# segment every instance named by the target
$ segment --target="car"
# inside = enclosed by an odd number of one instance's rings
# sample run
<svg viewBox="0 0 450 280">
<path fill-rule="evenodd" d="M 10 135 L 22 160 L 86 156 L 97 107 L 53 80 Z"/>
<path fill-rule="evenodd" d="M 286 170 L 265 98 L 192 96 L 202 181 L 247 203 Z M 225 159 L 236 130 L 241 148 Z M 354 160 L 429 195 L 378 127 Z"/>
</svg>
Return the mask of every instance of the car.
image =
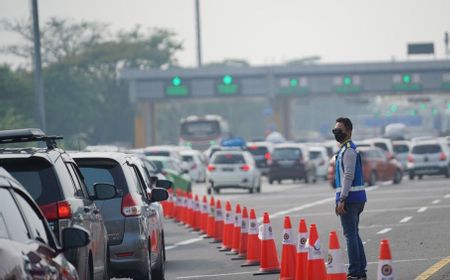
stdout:
<svg viewBox="0 0 450 280">
<path fill-rule="evenodd" d="M 316 182 L 316 168 L 313 162 L 309 158 L 308 146 L 296 143 L 284 143 L 282 144 L 277 144 L 274 148 L 272 159 L 269 169 L 268 176 L 269 183 L 273 184 L 274 181 L 278 181 L 278 183 L 282 183 L 282 180 L 288 179 L 297 180 L 304 180 L 306 184 L 311 181 Z"/>
<path fill-rule="evenodd" d="M 402 164 L 403 170 L 406 170 L 407 168 L 407 159 L 410 149 L 410 141 L 404 140 L 397 140 L 392 142 L 395 155 L 395 156 Z"/>
<path fill-rule="evenodd" d="M 396 158 L 389 159 L 384 150 L 376 147 L 371 147 L 364 146 L 360 147 L 357 147 L 357 151 L 361 154 L 362 166 L 364 182 L 371 186 L 375 185 L 379 181 L 393 181 L 394 184 L 399 184 L 403 177 L 403 171 L 401 163 Z M 328 175 L 328 179 L 332 187 L 335 187 L 335 156 L 329 161 Z"/>
<path fill-rule="evenodd" d="M 0 148 L 0 166 L 4 167 L 8 172 L 24 186 L 40 207 L 56 237 L 62 242 L 64 228 L 75 226 L 79 226 L 89 231 L 91 242 L 86 246 L 66 251 L 65 256 L 76 267 L 81 279 L 108 279 L 109 267 L 108 235 L 100 211 L 93 200 L 104 200 L 113 198 L 115 194 L 114 186 L 104 187 L 110 189 L 110 197 L 96 197 L 93 190 L 88 192 L 82 175 L 77 165 L 67 152 L 57 147 L 56 140 L 63 138 L 48 136 L 39 129 L 30 129 L 21 129 L 0 131 L 0 143 L 2 147 L 9 143 L 16 144 L 22 142 L 45 142 L 47 147 Z"/>
<path fill-rule="evenodd" d="M 61 246 L 56 239 L 39 207 L 23 186 L 4 169 L 0 167 L 0 279 L 78 279 L 78 274 L 75 268 L 65 257 L 63 253 L 71 249 L 86 247 L 90 241 L 89 234 L 86 230 L 78 227 L 67 227 L 62 232 Z"/>
<path fill-rule="evenodd" d="M 192 185 L 191 178 L 188 170 L 182 168 L 178 162 L 174 159 L 169 157 L 159 156 L 148 156 L 147 159 L 151 161 L 156 167 L 158 173 L 162 173 L 169 180 L 173 182 L 173 190 L 179 189 L 188 192 L 192 192 Z"/>
<path fill-rule="evenodd" d="M 114 199 L 99 203 L 99 207 L 104 219 L 108 232 L 110 252 L 110 266 L 111 276 L 118 277 L 132 277 L 136 279 L 164 279 L 165 268 L 163 238 L 159 223 L 160 218 L 157 206 L 152 206 L 153 202 L 162 201 L 168 198 L 167 190 L 155 188 L 150 191 L 150 195 L 147 194 L 149 186 L 142 171 L 142 162 L 134 155 L 112 152 L 88 152 L 72 154 L 85 178 L 89 189 L 96 183 L 115 185 L 119 193 Z"/>
<path fill-rule="evenodd" d="M 269 142 L 265 142 L 264 141 L 260 142 L 248 142 L 247 144 L 247 148 L 250 153 L 251 153 L 255 161 L 257 166 L 261 171 L 263 175 L 267 175 L 269 168 L 269 163 L 270 163 L 273 151 L 273 143 Z"/>
<path fill-rule="evenodd" d="M 425 175 L 443 175 L 448 179 L 450 176 L 450 154 L 448 145 L 442 141 L 436 140 L 424 140 L 412 142 L 410 152 L 408 155 L 407 171 L 408 170 L 409 179 L 412 180 L 417 176 L 420 180 Z"/>
<path fill-rule="evenodd" d="M 205 182 L 206 180 L 206 169 L 207 165 L 206 160 L 204 156 L 200 151 L 196 150 L 184 150 L 186 151 L 181 151 L 181 155 L 184 162 L 188 163 L 189 174 L 191 178 L 192 179 L 197 182 Z"/>
<path fill-rule="evenodd" d="M 309 157 L 310 159 L 314 164 L 316 168 L 316 177 L 322 178 L 327 181 L 328 161 L 329 159 L 326 147 L 322 146 L 311 146 L 308 148 L 309 152 Z"/>
<path fill-rule="evenodd" d="M 367 139 L 363 141 L 357 142 L 357 146 L 360 147 L 367 146 L 371 146 L 380 148 L 386 152 L 389 159 L 392 159 L 395 155 L 394 149 L 393 147 L 392 140 L 388 138 L 370 138 L 372 139 Z"/>
<path fill-rule="evenodd" d="M 143 149 L 143 153 L 147 156 L 156 156 L 169 157 L 173 159 L 178 162 L 182 169 L 187 170 L 189 168 L 188 164 L 184 163 L 181 155 L 181 151 L 192 150 L 190 147 L 186 146 L 176 146 L 166 145 L 162 145 L 160 146 L 149 146 Z"/>
<path fill-rule="evenodd" d="M 250 193 L 261 192 L 261 172 L 256 166 L 255 161 L 250 153 L 246 151 L 233 150 L 231 151 L 217 151 L 212 157 L 207 169 L 207 192 L 209 195 L 213 191 L 219 194 L 221 189 L 237 188 L 238 189 L 247 189 Z"/>
</svg>

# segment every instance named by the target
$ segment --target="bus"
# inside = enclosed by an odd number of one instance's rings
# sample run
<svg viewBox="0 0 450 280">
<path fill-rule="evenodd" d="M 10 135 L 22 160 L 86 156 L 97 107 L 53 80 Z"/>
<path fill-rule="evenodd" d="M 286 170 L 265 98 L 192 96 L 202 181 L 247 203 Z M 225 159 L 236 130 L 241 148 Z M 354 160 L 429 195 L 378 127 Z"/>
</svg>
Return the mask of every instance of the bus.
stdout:
<svg viewBox="0 0 450 280">
<path fill-rule="evenodd" d="M 206 115 L 204 116 L 191 116 L 181 119 L 180 124 L 180 133 L 179 144 L 183 146 L 189 146 L 193 149 L 204 151 L 212 145 L 219 145 L 223 139 L 229 137 L 229 127 L 228 122 L 218 115 Z"/>
</svg>

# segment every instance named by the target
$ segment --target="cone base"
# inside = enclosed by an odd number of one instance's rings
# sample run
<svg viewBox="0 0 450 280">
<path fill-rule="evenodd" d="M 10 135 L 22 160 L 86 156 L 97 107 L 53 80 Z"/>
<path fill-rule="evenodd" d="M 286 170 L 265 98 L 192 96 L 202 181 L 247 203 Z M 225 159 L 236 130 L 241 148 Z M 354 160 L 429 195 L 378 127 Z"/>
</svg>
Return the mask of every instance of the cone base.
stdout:
<svg viewBox="0 0 450 280">
<path fill-rule="evenodd" d="M 347 278 L 347 274 L 345 273 L 340 273 L 336 274 L 328 274 L 327 276 L 327 280 L 346 280 Z"/>
<path fill-rule="evenodd" d="M 246 267 L 255 266 L 259 266 L 260 264 L 260 262 L 258 261 L 252 261 L 254 262 L 250 261 L 252 262 L 246 262 L 246 263 L 241 265 L 241 267 Z"/>
<path fill-rule="evenodd" d="M 247 258 L 240 256 L 233 258 L 230 259 L 233 260 L 244 260 Z"/>
<path fill-rule="evenodd" d="M 227 252 L 231 251 L 231 248 L 224 247 L 220 247 L 222 248 L 218 251 L 223 252 Z"/>
<path fill-rule="evenodd" d="M 278 268 L 274 268 L 270 269 L 261 269 L 257 272 L 252 274 L 255 276 L 262 275 L 279 274 L 280 274 L 280 269 Z"/>
<path fill-rule="evenodd" d="M 216 240 L 208 242 L 211 244 L 215 244 L 222 243 L 222 241 Z"/>
<path fill-rule="evenodd" d="M 281 277 L 278 279 L 283 280 L 293 280 L 296 278 L 294 277 Z"/>
</svg>

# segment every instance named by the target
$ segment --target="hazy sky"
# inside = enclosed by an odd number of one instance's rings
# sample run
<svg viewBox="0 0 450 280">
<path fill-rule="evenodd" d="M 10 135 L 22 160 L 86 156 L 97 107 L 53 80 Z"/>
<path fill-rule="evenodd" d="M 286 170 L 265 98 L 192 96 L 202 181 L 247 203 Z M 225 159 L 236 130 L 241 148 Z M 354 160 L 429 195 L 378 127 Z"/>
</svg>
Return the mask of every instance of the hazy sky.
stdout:
<svg viewBox="0 0 450 280">
<path fill-rule="evenodd" d="M 435 42 L 436 58 L 444 58 L 444 31 L 450 31 L 450 0 L 378 0 L 374 1 L 356 0 L 200 0 L 201 4 L 203 58 L 204 62 L 219 61 L 228 58 L 246 59 L 253 65 L 284 62 L 288 60 L 319 54 L 324 62 L 387 61 L 394 57 L 398 60 L 406 59 L 406 42 Z M 175 31 L 184 45 L 184 50 L 177 55 L 181 66 L 195 66 L 196 62 L 194 8 L 194 0 L 39 0 L 40 18 L 41 23 L 52 17 L 70 18 L 76 20 L 89 20 L 110 23 L 113 29 L 129 29 L 137 24 L 147 27 L 164 27 Z M 30 13 L 30 0 L 0 0 L 0 19 L 28 18 Z M 18 38 L 0 30 L 0 45 L 15 42 Z M 10 57 L 0 56 L 0 62 L 12 61 Z"/>
</svg>

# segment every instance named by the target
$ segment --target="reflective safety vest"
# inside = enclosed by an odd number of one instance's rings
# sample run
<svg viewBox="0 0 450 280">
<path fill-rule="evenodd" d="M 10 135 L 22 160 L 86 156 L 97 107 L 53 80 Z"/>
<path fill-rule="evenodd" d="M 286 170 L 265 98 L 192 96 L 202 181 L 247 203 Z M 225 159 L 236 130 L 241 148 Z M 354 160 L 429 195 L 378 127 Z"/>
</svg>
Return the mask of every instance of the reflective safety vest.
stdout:
<svg viewBox="0 0 450 280">
<path fill-rule="evenodd" d="M 346 203 L 361 203 L 367 201 L 366 193 L 364 187 L 364 183 L 362 165 L 361 157 L 360 153 L 356 149 L 356 145 L 352 141 L 348 141 L 342 145 L 337 155 L 335 163 L 335 173 L 336 195 L 336 202 L 338 202 L 340 197 L 341 189 L 342 185 L 341 182 L 344 172 L 345 167 L 343 163 L 343 158 L 344 154 L 347 149 L 351 149 L 355 150 L 357 154 L 357 158 L 356 160 L 354 178 L 352 182 L 350 190 L 346 199 Z"/>
</svg>

